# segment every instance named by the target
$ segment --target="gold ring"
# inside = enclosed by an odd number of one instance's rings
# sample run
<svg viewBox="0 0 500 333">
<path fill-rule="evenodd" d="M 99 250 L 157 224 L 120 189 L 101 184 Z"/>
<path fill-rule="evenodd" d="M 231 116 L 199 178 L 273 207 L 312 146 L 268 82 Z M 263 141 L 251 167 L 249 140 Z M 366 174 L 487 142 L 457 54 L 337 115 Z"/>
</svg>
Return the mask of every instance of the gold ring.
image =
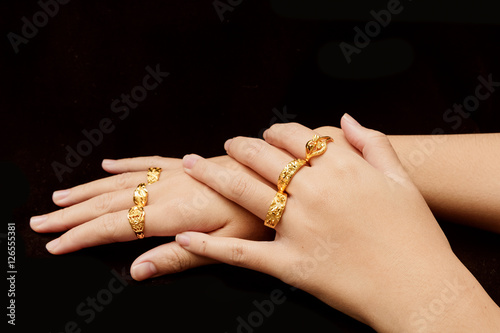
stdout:
<svg viewBox="0 0 500 333">
<path fill-rule="evenodd" d="M 266 227 L 275 228 L 279 222 L 283 214 L 284 210 L 286 206 L 287 198 L 287 194 L 283 193 L 277 192 L 270 206 L 266 216 L 265 222 L 264 223 Z"/>
<path fill-rule="evenodd" d="M 319 156 L 325 153 L 327 149 L 327 143 L 331 142 L 335 142 L 334 141 L 331 137 L 327 136 L 323 136 L 321 137 L 317 135 L 314 135 L 313 139 L 308 141 L 306 144 L 306 162 L 310 162 L 309 161 L 312 157 Z"/>
<path fill-rule="evenodd" d="M 146 184 L 144 183 L 140 183 L 142 184 L 139 184 L 134 192 L 134 196 L 133 200 L 136 206 L 144 207 L 147 203 L 148 197 L 148 191 L 146 188 Z"/>
<path fill-rule="evenodd" d="M 291 180 L 298 170 L 306 164 L 312 157 L 319 156 L 325 153 L 327 149 L 327 144 L 334 141 L 331 137 L 314 135 L 313 139 L 308 141 L 306 144 L 306 160 L 298 159 L 294 160 L 288 163 L 279 175 L 277 184 L 278 190 L 269 208 L 264 223 L 266 227 L 275 228 L 281 219 L 286 206 L 287 198 L 285 191 Z"/>
<path fill-rule="evenodd" d="M 145 222 L 144 224 L 145 217 L 145 212 L 143 207 L 141 206 L 134 206 L 128 210 L 128 219 L 130 224 L 138 239 L 143 239 L 144 237 Z"/>
<path fill-rule="evenodd" d="M 152 184 L 159 180 L 159 177 L 162 170 L 161 168 L 157 168 L 153 167 L 148 169 L 147 178 L 147 182 L 148 184 Z"/>
<path fill-rule="evenodd" d="M 133 202 L 136 205 L 129 209 L 127 217 L 128 217 L 129 223 L 133 230 L 136 234 L 137 238 L 142 239 L 146 236 L 144 235 L 145 225 L 145 214 L 144 207 L 146 206 L 148 199 L 148 191 L 145 183 L 140 183 L 137 187 L 134 192 Z M 162 170 L 161 168 L 149 168 L 147 175 L 147 184 L 151 184 L 159 180 L 159 177 Z"/>
<path fill-rule="evenodd" d="M 306 161 L 301 159 L 297 159 L 288 163 L 282 171 L 279 176 L 277 185 L 279 193 L 283 193 L 288 185 L 295 174 L 300 168 L 306 164 Z"/>
</svg>

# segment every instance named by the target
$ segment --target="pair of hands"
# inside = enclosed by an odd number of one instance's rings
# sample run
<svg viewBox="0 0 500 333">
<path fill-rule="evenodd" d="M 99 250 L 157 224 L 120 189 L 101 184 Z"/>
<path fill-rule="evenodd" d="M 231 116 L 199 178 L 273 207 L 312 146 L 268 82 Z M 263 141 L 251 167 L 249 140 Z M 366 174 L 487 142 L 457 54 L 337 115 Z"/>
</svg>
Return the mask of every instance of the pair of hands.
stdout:
<svg viewBox="0 0 500 333">
<path fill-rule="evenodd" d="M 421 195 L 402 167 L 387 138 L 381 133 L 364 128 L 347 115 L 342 118 L 342 130 L 329 127 L 312 130 L 297 124 L 275 125 L 265 132 L 265 141 L 239 137 L 226 142 L 225 147 L 229 156 L 206 160 L 196 155 L 187 155 L 183 161 L 158 157 L 140 158 L 103 162 L 103 169 L 117 175 L 53 194 L 54 203 L 67 208 L 31 220 L 31 227 L 38 232 L 67 232 L 46 246 L 52 254 L 62 254 L 97 245 L 137 239 L 125 218 L 132 203 L 132 191 L 138 183 L 144 182 L 147 168 L 152 166 L 161 167 L 163 171 L 158 182 L 148 186 L 150 200 L 146 208 L 146 236 L 177 236 L 175 242 L 162 245 L 143 254 L 132 263 L 131 274 L 135 279 L 140 280 L 219 261 L 265 272 L 314 295 L 328 304 L 380 330 L 407 329 L 418 324 L 417 318 L 412 321 L 418 307 L 426 307 L 448 283 L 470 286 L 475 282 L 454 255 L 446 239 Z M 280 172 L 290 160 L 305 157 L 304 145 L 314 134 L 329 135 L 335 139 L 324 155 L 314 158 L 296 174 L 287 189 L 289 196 L 287 206 L 274 238 L 271 230 L 264 227 L 262 221 L 276 192 L 276 181 Z M 451 304 L 445 313 L 462 313 L 459 305 Z"/>
</svg>

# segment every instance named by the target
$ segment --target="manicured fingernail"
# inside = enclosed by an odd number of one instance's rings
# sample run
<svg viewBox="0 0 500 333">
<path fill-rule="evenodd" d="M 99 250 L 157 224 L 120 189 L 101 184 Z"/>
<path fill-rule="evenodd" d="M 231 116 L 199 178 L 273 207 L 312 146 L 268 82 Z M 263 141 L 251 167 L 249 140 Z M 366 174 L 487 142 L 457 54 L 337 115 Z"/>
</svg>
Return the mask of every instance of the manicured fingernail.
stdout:
<svg viewBox="0 0 500 333">
<path fill-rule="evenodd" d="M 224 144 L 224 149 L 227 151 L 229 148 L 233 140 L 234 139 L 231 139 L 227 140 Z"/>
<path fill-rule="evenodd" d="M 344 119 L 351 124 L 357 126 L 361 126 L 354 118 L 347 113 L 346 112 L 343 116 Z"/>
<path fill-rule="evenodd" d="M 56 249 L 60 242 L 60 240 L 61 239 L 57 238 L 46 244 L 46 249 L 50 252 L 52 253 Z"/>
<path fill-rule="evenodd" d="M 185 234 L 179 234 L 177 235 L 176 236 L 176 242 L 180 245 L 184 247 L 189 246 L 190 242 L 190 237 Z"/>
<path fill-rule="evenodd" d="M 132 277 L 136 280 L 139 281 L 147 279 L 157 274 L 157 270 L 154 264 L 150 262 L 144 262 L 139 264 L 132 267 L 131 272 Z"/>
<path fill-rule="evenodd" d="M 103 159 L 102 164 L 104 166 L 110 166 L 114 164 L 115 162 L 115 160 L 109 159 Z"/>
<path fill-rule="evenodd" d="M 39 216 L 35 216 L 31 217 L 30 222 L 30 224 L 32 228 L 36 228 L 41 225 L 41 224 L 47 220 L 48 216 L 46 215 L 43 215 Z"/>
<path fill-rule="evenodd" d="M 66 190 L 55 191 L 53 194 L 53 198 L 52 196 L 54 202 L 58 201 L 62 201 L 63 200 L 70 194 L 70 190 L 68 189 Z"/>
<path fill-rule="evenodd" d="M 200 158 L 199 156 L 191 154 L 192 155 L 185 155 L 183 158 L 183 167 L 186 169 L 192 169 L 195 164 Z"/>
</svg>

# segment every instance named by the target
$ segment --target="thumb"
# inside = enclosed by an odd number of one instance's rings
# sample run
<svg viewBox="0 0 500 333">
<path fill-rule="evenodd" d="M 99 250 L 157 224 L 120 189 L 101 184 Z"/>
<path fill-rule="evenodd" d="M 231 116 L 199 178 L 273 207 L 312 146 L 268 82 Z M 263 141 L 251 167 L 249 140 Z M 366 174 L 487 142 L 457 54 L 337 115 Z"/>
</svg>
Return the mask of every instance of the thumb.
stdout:
<svg viewBox="0 0 500 333">
<path fill-rule="evenodd" d="M 185 249 L 195 254 L 214 259 L 221 262 L 254 270 L 271 275 L 276 276 L 278 272 L 277 269 L 278 263 L 274 258 L 280 257 L 276 255 L 270 256 L 268 254 L 276 252 L 274 242 L 244 240 L 236 238 L 211 236 L 203 233 L 193 232 L 184 232 L 176 236 L 176 242 Z"/>
<path fill-rule="evenodd" d="M 374 167 L 398 183 L 405 184 L 411 182 L 398 157 L 386 135 L 378 131 L 366 128 L 359 124 L 356 120 L 346 113 L 341 120 L 341 127 L 348 142 L 362 153 L 364 159 Z"/>
</svg>

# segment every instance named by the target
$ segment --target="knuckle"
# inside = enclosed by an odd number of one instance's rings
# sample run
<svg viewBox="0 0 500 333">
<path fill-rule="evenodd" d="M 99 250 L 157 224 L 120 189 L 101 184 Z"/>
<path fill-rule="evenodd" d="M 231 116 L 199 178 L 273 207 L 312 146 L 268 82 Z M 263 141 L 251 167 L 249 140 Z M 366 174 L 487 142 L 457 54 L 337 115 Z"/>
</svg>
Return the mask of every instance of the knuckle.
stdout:
<svg viewBox="0 0 500 333">
<path fill-rule="evenodd" d="M 240 266 L 245 263 L 245 250 L 243 245 L 241 244 L 235 243 L 231 245 L 231 250 L 229 254 L 229 258 L 230 264 L 238 266 Z"/>
<path fill-rule="evenodd" d="M 115 182 L 115 184 L 114 184 L 116 188 L 124 188 L 128 187 L 128 181 L 130 178 L 131 174 L 130 172 L 126 172 L 115 176 L 114 180 Z"/>
<path fill-rule="evenodd" d="M 159 165 L 161 161 L 162 157 L 158 155 L 155 155 L 148 157 L 146 161 L 147 165 L 146 166 L 147 168 L 152 167 L 159 167 Z"/>
<path fill-rule="evenodd" d="M 53 214 L 54 221 L 53 219 L 55 225 L 56 225 L 58 230 L 68 230 L 73 229 L 74 225 L 71 221 L 71 215 L 70 211 L 72 210 L 72 207 L 68 207 L 59 210 Z"/>
<path fill-rule="evenodd" d="M 299 133 L 300 130 L 303 129 L 303 126 L 299 124 L 294 122 L 288 123 L 277 123 L 271 126 L 266 134 L 266 141 L 279 143 L 283 141 L 290 136 L 294 136 Z"/>
<path fill-rule="evenodd" d="M 316 132 L 320 134 L 321 135 L 328 135 L 334 137 L 343 136 L 343 132 L 341 128 L 330 126 L 322 126 L 315 129 L 313 130 Z"/>
<path fill-rule="evenodd" d="M 118 231 L 116 220 L 114 219 L 108 214 L 109 215 L 104 215 L 102 221 L 102 231 L 104 234 L 104 238 L 111 242 L 115 242 L 118 241 L 117 233 Z"/>
<path fill-rule="evenodd" d="M 255 159 L 263 150 L 265 146 L 264 141 L 260 140 L 245 140 L 246 144 L 242 152 L 243 152 L 243 159 L 247 161 L 251 161 Z"/>
<path fill-rule="evenodd" d="M 174 272 L 181 272 L 189 268 L 191 264 L 191 257 L 187 251 L 183 249 L 179 246 L 171 247 L 171 255 L 166 257 L 166 261 L 168 266 L 167 270 Z"/>
<path fill-rule="evenodd" d="M 93 201 L 95 211 L 101 213 L 101 214 L 109 212 L 112 204 L 112 194 L 110 193 L 104 193 L 93 199 L 94 203 Z"/>
<path fill-rule="evenodd" d="M 233 198 L 234 198 L 238 199 L 246 196 L 251 190 L 251 186 L 245 177 L 237 177 L 232 179 L 230 187 Z"/>
</svg>

